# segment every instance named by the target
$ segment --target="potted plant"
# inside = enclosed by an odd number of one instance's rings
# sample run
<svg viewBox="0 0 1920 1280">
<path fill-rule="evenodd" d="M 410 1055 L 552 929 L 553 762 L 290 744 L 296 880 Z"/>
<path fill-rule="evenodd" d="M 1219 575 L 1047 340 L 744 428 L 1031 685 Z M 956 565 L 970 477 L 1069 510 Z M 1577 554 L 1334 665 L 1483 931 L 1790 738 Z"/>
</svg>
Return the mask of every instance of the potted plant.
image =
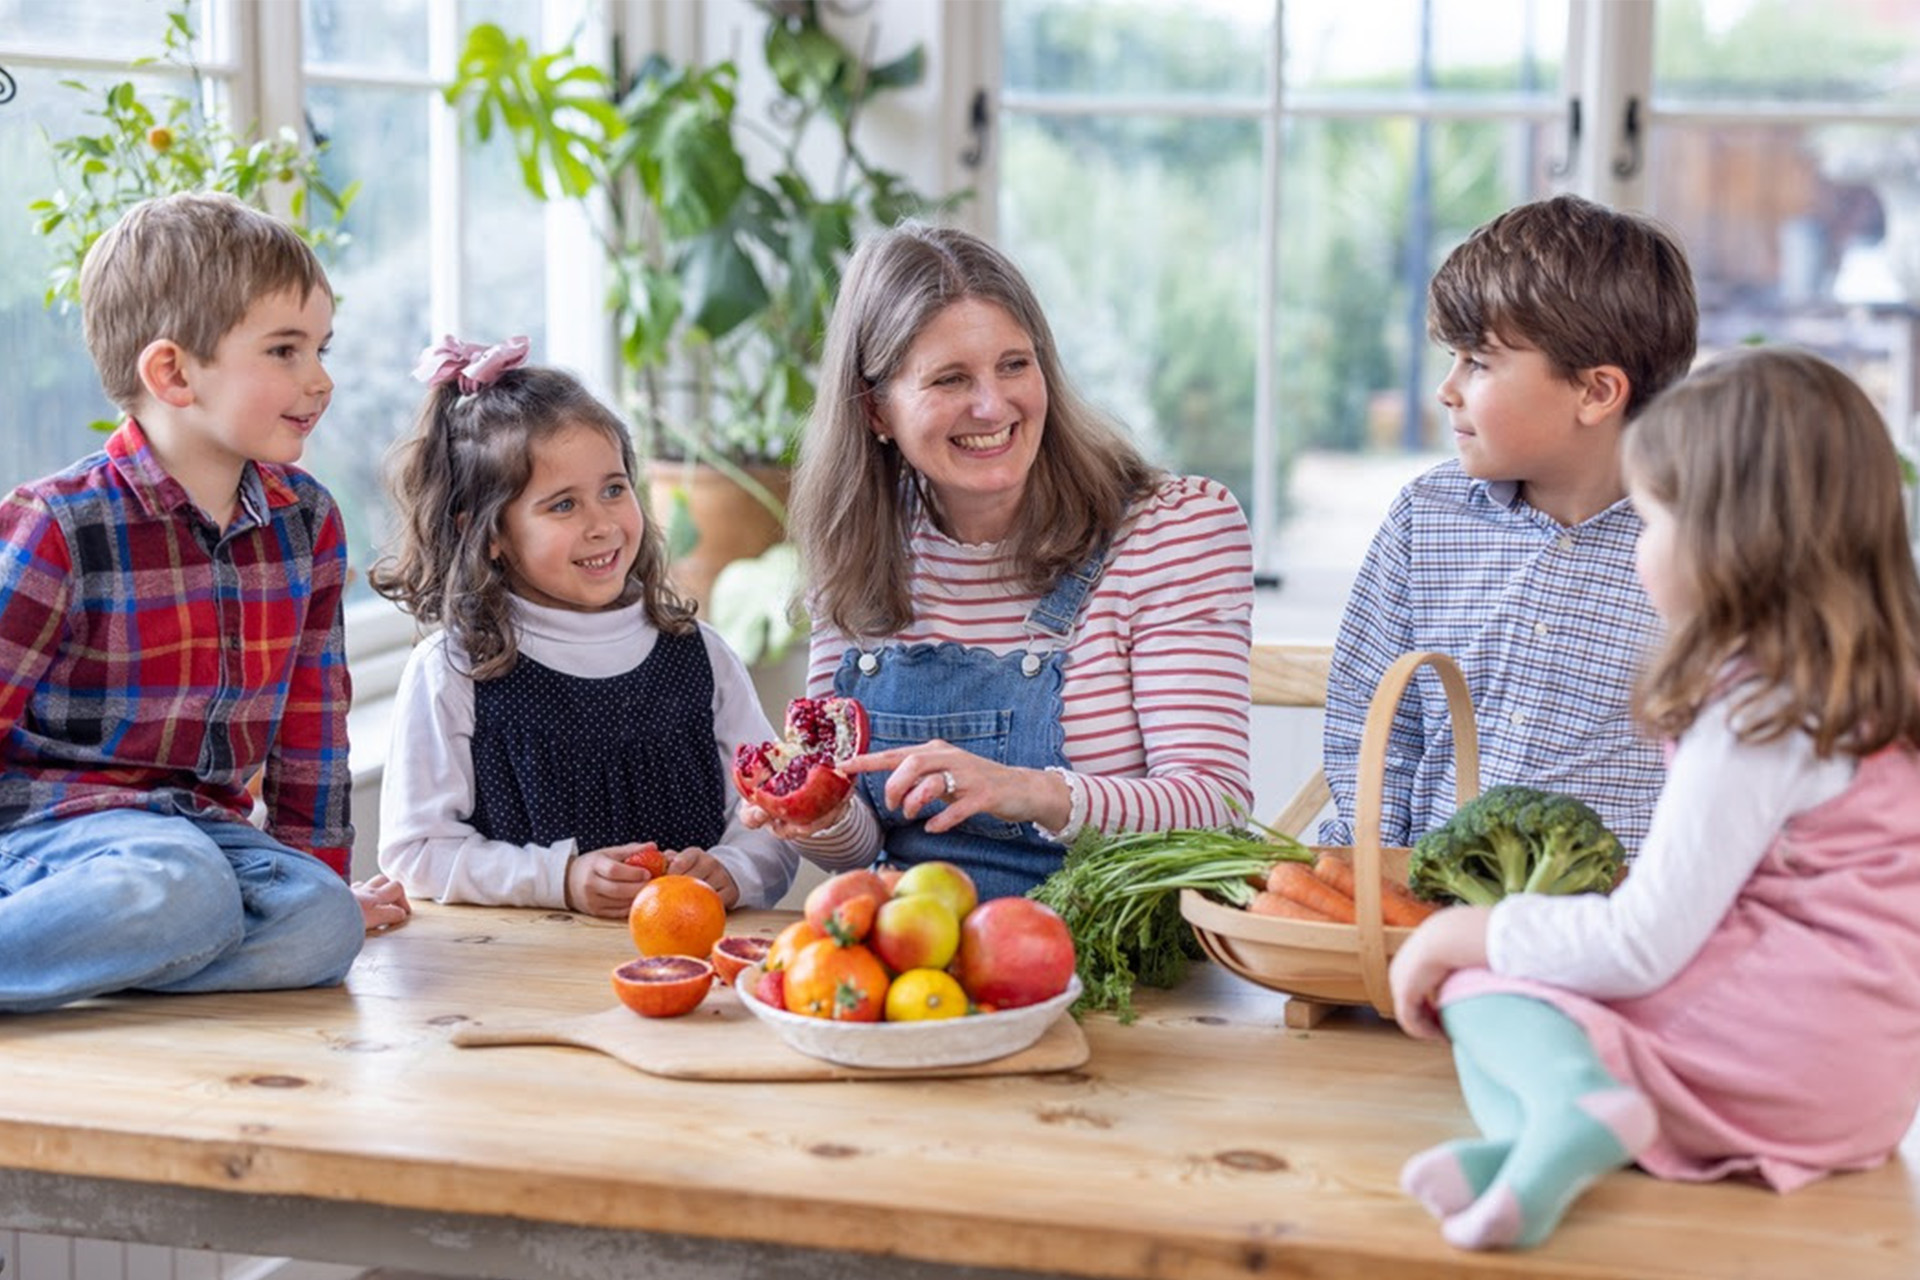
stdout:
<svg viewBox="0 0 1920 1280">
<path fill-rule="evenodd" d="M 609 299 L 624 367 L 623 399 L 655 468 L 656 513 L 681 532 L 674 574 L 697 599 L 727 559 L 753 556 L 784 538 L 785 476 L 812 400 L 816 362 L 843 264 L 859 231 L 926 209 L 929 202 L 863 153 L 855 136 L 862 109 L 877 95 L 916 83 L 924 73 L 921 47 L 880 66 L 868 62 L 823 26 L 815 0 L 758 0 L 766 22 L 761 50 L 780 96 L 765 118 L 740 110 L 736 64 L 675 65 L 656 54 L 626 80 L 565 48 L 543 55 L 491 23 L 472 28 L 448 94 L 483 142 L 503 132 L 515 148 L 527 190 L 543 201 L 566 200 L 582 205 L 612 272 Z M 784 549 L 744 589 L 753 623 L 765 623 L 775 646 L 786 638 L 773 620 L 792 594 L 791 548 Z M 724 489 L 758 508 L 715 515 L 693 509 Z M 752 661 L 756 645 L 730 624 L 730 636 Z M 692 557 L 685 555 L 689 515 L 700 527 Z M 771 580 L 784 580 L 789 590 L 766 593 Z M 731 611 L 716 601 L 717 626 Z M 745 528 L 748 538 L 719 545 Z"/>
</svg>

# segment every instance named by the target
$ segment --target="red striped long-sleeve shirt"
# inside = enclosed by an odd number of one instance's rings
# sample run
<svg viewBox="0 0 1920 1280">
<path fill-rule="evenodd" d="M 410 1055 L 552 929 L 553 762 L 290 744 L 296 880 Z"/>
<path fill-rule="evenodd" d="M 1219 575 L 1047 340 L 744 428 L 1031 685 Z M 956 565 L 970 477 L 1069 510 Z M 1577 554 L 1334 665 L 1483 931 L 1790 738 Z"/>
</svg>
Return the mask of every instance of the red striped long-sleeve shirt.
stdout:
<svg viewBox="0 0 1920 1280">
<path fill-rule="evenodd" d="M 1069 824 L 1054 835 L 1068 842 L 1086 826 L 1109 833 L 1238 823 L 1250 805 L 1248 660 L 1252 612 L 1251 542 L 1244 514 L 1227 488 L 1207 478 L 1170 478 L 1136 508 L 1116 537 L 1106 571 L 1094 588 L 1067 646 L 1062 717 L 1072 808 Z M 914 621 L 887 643 L 958 643 L 1002 654 L 1020 652 L 1028 642 L 1023 620 L 1040 596 L 1011 581 L 996 546 L 958 544 L 922 520 L 912 533 Z M 856 804 L 855 819 L 805 841 L 805 849 L 823 865 L 849 865 L 877 851 L 881 833 L 869 810 Z M 851 641 L 823 621 L 811 637 L 808 694 L 830 694 L 834 672 Z"/>
</svg>

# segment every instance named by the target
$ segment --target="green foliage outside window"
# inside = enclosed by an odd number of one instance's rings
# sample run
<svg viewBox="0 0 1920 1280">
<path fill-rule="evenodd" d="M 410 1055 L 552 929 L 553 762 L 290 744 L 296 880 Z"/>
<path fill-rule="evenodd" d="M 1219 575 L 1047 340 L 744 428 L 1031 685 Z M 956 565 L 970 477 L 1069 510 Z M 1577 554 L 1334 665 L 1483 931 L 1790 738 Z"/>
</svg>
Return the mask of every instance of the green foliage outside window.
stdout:
<svg viewBox="0 0 1920 1280">
<path fill-rule="evenodd" d="M 205 109 L 202 80 L 192 59 L 193 31 L 185 4 L 168 12 L 162 57 L 135 59 L 136 68 L 162 60 L 185 70 L 192 76 L 193 95 L 166 93 L 143 97 L 132 80 L 110 85 L 88 115 L 100 120 L 100 131 L 48 139 L 57 161 L 59 186 L 50 196 L 31 202 L 38 232 L 53 244 L 44 303 L 65 308 L 79 304 L 79 270 L 89 248 L 129 207 L 149 198 L 187 191 L 220 191 L 265 210 L 276 191 L 288 189 L 288 206 L 295 229 L 318 251 L 328 255 L 346 242 L 340 227 L 360 184 L 337 190 L 324 179 L 319 165 L 320 145 L 308 147 L 288 128 L 268 140 L 237 133 Z M 83 94 L 97 91 L 78 80 L 61 83 Z"/>
</svg>

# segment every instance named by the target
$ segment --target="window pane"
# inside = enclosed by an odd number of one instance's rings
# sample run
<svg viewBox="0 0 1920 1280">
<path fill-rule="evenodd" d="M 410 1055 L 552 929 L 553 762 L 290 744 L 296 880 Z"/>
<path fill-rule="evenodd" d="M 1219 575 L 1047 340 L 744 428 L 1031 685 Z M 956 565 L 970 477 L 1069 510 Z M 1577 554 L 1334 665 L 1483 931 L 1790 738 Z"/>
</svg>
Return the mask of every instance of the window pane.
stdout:
<svg viewBox="0 0 1920 1280">
<path fill-rule="evenodd" d="M 1003 0 L 1003 79 L 1008 90 L 1073 95 L 1122 95 L 1200 93 L 1215 96 L 1264 92 L 1271 33 L 1271 6 L 1246 0 L 1190 0 L 1174 6 L 1155 0 Z"/>
<path fill-rule="evenodd" d="M 1548 138 L 1558 130 L 1538 125 L 1474 121 L 1425 123 L 1404 117 L 1294 120 L 1287 129 L 1282 191 L 1276 418 L 1288 468 L 1287 507 L 1278 545 L 1285 589 L 1262 617 L 1273 634 L 1331 638 L 1350 582 L 1378 522 L 1401 483 L 1454 452 L 1432 392 L 1443 375 L 1444 355 L 1426 338 L 1425 290 L 1435 268 L 1474 228 L 1510 206 L 1547 195 Z"/>
<path fill-rule="evenodd" d="M 1171 121 L 1144 117 L 1043 119 L 1027 117 L 1006 124 L 1002 206 L 1002 243 L 1028 274 L 1045 307 L 1069 372 L 1082 393 L 1120 417 L 1155 460 L 1177 471 L 1210 474 L 1231 486 L 1250 507 L 1257 283 L 1260 152 L 1258 124 L 1244 121 Z"/>
<path fill-rule="evenodd" d="M 28 202 L 52 196 L 57 184 L 52 153 L 41 130 L 54 137 L 104 133 L 103 123 L 87 113 L 100 104 L 109 86 L 123 78 L 22 66 L 10 71 L 16 83 L 15 98 L 0 107 L 0 168 L 8 198 L 0 201 L 0 367 L 9 371 L 7 394 L 0 397 L 0 490 L 48 473 L 101 446 L 105 437 L 88 429 L 92 421 L 118 418 L 118 411 L 105 397 L 82 339 L 78 311 L 48 310 L 44 305 L 53 242 L 35 232 L 39 216 L 27 210 Z M 149 78 L 134 81 L 141 96 L 150 101 L 159 87 Z M 79 80 L 88 87 L 78 91 L 59 82 Z"/>
<path fill-rule="evenodd" d="M 1556 91 L 1566 34 L 1566 9 L 1561 0 L 1372 0 L 1362 5 L 1346 0 L 1289 0 L 1285 7 L 1285 81 L 1290 92 L 1343 95 L 1379 94 L 1428 87 L 1465 92 L 1511 94 Z M 1422 60 L 1423 23 L 1429 53 Z"/>
<path fill-rule="evenodd" d="M 332 489 L 347 521 L 353 562 L 364 569 L 385 532 L 387 506 L 381 486 L 382 463 L 389 443 L 407 428 L 419 403 L 421 388 L 409 376 L 418 354 L 429 341 L 430 225 L 427 183 L 428 94 L 372 88 L 329 87 L 310 90 L 307 101 L 316 129 L 332 141 L 325 160 L 330 179 L 340 186 L 357 177 L 366 180 L 346 223 L 353 240 L 328 270 L 339 301 L 329 368 L 336 384 L 332 408 L 308 447 L 304 463 Z"/>
<path fill-rule="evenodd" d="M 0 43 L 18 43 L 38 49 L 68 49 L 93 57 L 121 57 L 156 56 L 162 51 L 169 13 L 179 0 L 37 0 L 0 0 Z M 192 0 L 188 18 L 195 32 L 206 32 L 207 0 Z"/>
<path fill-rule="evenodd" d="M 312 67 L 344 66 L 396 70 L 426 71 L 428 64 L 428 30 L 426 0 L 305 0 L 303 11 L 303 59 Z"/>
<path fill-rule="evenodd" d="M 1912 106 L 1920 102 L 1920 7 L 1914 0 L 1791 0 L 1662 0 L 1656 9 L 1655 86 L 1658 103 L 1664 109 L 1718 99 L 1801 103 L 1814 101 Z"/>
<path fill-rule="evenodd" d="M 545 333 L 545 260 L 541 248 L 545 227 L 545 210 L 523 187 L 520 168 L 510 146 L 501 144 L 467 147 L 463 150 L 465 235 L 462 250 L 463 313 L 461 336 L 473 341 L 491 341 L 525 333 L 531 340 L 531 359 L 538 362 L 554 361 Z M 516 252 L 502 252 L 502 246 L 519 246 Z"/>
</svg>

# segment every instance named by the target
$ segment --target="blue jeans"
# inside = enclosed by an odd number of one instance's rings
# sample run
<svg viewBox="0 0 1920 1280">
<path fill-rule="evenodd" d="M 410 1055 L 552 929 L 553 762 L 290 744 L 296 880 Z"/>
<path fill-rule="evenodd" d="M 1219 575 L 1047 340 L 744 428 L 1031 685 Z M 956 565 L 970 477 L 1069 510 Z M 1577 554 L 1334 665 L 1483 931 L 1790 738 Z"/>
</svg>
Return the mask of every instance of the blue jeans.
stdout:
<svg viewBox="0 0 1920 1280">
<path fill-rule="evenodd" d="M 179 993 L 296 988 L 339 983 L 365 941 L 362 915 L 347 883 L 325 864 L 247 824 L 122 809 L 36 823 L 0 834 L 0 1012 L 35 1012 L 93 996 L 130 989 Z"/>
</svg>

